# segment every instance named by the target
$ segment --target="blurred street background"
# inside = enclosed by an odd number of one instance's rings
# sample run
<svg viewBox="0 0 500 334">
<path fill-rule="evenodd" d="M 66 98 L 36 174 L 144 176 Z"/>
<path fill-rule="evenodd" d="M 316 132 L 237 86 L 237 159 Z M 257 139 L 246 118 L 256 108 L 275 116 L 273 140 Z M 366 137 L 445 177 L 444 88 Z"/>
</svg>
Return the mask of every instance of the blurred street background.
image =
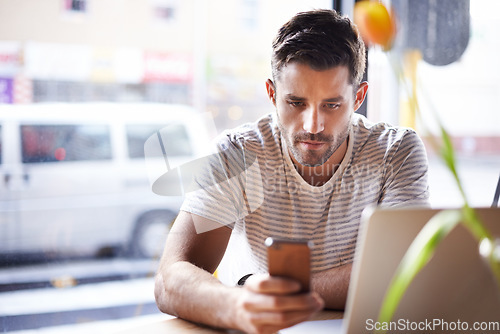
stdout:
<svg viewBox="0 0 500 334">
<path fill-rule="evenodd" d="M 156 166 L 155 156 L 145 164 L 144 143 L 167 124 L 170 137 L 177 139 L 170 145 L 172 165 L 195 158 L 208 140 L 225 129 L 255 120 L 274 109 L 266 96 L 265 81 L 270 75 L 270 56 L 272 40 L 278 28 L 297 12 L 318 8 L 334 8 L 351 17 L 355 0 L 234 0 L 153 0 L 135 1 L 91 0 L 0 0 L 0 332 L 31 333 L 112 333 L 141 324 L 170 317 L 159 313 L 154 302 L 154 278 L 164 239 L 181 202 L 180 196 L 168 198 L 153 194 L 146 164 Z M 458 207 L 463 203 L 452 177 L 430 144 L 429 131 L 437 132 L 433 114 L 437 114 L 450 134 L 457 153 L 458 171 L 471 206 L 491 207 L 500 174 L 500 79 L 499 51 L 500 2 L 495 0 L 392 0 L 398 9 L 400 29 L 396 47 L 409 47 L 412 35 L 430 39 L 415 64 L 422 117 L 408 122 L 407 93 L 397 80 L 391 56 L 376 46 L 369 47 L 367 79 L 370 83 L 368 98 L 360 112 L 372 120 L 414 127 L 428 148 L 431 205 L 436 208 Z M 452 45 L 442 53 L 450 61 L 438 64 L 435 47 L 447 44 L 440 40 L 459 30 L 463 31 L 459 52 Z M 213 127 L 207 130 L 193 121 L 199 114 L 208 114 Z M 417 3 L 425 10 L 406 10 Z"/>
</svg>

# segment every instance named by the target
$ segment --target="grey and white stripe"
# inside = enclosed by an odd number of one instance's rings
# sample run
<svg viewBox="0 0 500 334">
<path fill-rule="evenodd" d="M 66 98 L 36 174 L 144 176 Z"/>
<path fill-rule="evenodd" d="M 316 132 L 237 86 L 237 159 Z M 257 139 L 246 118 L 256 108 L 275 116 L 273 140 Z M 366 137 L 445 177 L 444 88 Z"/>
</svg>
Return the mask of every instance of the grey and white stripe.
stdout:
<svg viewBox="0 0 500 334">
<path fill-rule="evenodd" d="M 218 147 L 226 163 L 208 165 L 196 179 L 200 189 L 187 195 L 181 210 L 187 211 L 226 225 L 234 223 L 233 235 L 238 234 L 238 243 L 231 242 L 227 253 L 238 254 L 230 268 L 240 267 L 242 272 L 231 275 L 231 282 L 248 273 L 266 271 L 266 253 L 264 241 L 268 236 L 284 239 L 306 239 L 313 242 L 311 269 L 315 272 L 335 267 L 352 261 L 362 210 L 369 205 L 393 206 L 400 205 L 422 206 L 428 205 L 427 158 L 422 142 L 412 129 L 394 127 L 384 123 L 372 123 L 362 116 L 354 113 L 353 125 L 349 138 L 348 149 L 343 161 L 331 179 L 321 187 L 312 186 L 305 182 L 295 169 L 280 136 L 280 132 L 273 115 L 267 115 L 253 124 L 248 124 L 223 134 L 218 139 Z M 213 185 L 213 175 L 234 175 L 239 172 L 238 176 Z M 237 248 L 249 250 L 243 255 Z M 248 243 L 243 248 L 242 242 Z M 249 162 L 254 165 L 250 169 Z"/>
</svg>

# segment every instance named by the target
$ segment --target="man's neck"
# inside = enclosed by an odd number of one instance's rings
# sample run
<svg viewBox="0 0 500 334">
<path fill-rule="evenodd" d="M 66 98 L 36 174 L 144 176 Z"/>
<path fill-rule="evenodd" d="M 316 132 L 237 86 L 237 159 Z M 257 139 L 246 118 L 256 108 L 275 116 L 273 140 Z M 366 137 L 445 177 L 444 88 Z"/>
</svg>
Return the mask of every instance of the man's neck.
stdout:
<svg viewBox="0 0 500 334">
<path fill-rule="evenodd" d="M 348 145 L 348 137 L 325 163 L 319 166 L 312 167 L 304 166 L 299 163 L 294 159 L 293 155 L 290 154 L 292 161 L 297 171 L 306 182 L 313 186 L 321 186 L 328 182 L 334 174 L 340 165 L 346 154 Z"/>
</svg>

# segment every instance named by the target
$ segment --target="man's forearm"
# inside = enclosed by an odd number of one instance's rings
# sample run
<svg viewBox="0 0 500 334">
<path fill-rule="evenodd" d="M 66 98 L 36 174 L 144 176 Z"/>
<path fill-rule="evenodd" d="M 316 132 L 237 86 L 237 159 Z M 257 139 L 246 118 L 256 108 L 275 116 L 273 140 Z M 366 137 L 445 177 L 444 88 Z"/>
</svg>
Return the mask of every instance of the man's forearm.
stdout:
<svg viewBox="0 0 500 334">
<path fill-rule="evenodd" d="M 274 333 L 281 329 L 289 327 L 306 320 L 310 319 L 313 314 L 322 309 L 324 304 L 318 293 L 298 294 L 300 286 L 297 282 L 263 274 L 255 275 L 241 288 L 225 286 L 207 272 L 196 267 L 188 262 L 180 261 L 161 268 L 156 279 L 155 295 L 159 309 L 164 312 L 195 322 L 201 323 L 215 327 L 238 329 L 248 333 Z"/>
<path fill-rule="evenodd" d="M 177 262 L 169 266 L 167 270 L 160 268 L 156 278 L 155 295 L 158 307 L 163 312 L 195 322 L 202 323 L 216 327 L 235 328 L 235 315 L 231 313 L 237 300 L 239 289 L 225 286 L 209 273 L 187 262 Z"/>
<path fill-rule="evenodd" d="M 349 264 L 330 269 L 322 272 L 316 273 L 312 275 L 312 289 L 317 292 L 318 292 L 325 302 L 325 308 L 334 309 L 344 309 L 346 303 L 349 283 L 352 266 L 352 264 Z"/>
</svg>

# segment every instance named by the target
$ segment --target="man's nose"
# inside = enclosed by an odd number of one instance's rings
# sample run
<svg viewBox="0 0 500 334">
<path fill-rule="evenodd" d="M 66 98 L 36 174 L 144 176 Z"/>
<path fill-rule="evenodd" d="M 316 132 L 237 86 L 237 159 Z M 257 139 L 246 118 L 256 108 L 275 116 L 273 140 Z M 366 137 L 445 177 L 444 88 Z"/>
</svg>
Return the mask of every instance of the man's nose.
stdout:
<svg viewBox="0 0 500 334">
<path fill-rule="evenodd" d="M 318 108 L 312 107 L 304 111 L 303 118 L 303 130 L 308 132 L 309 133 L 314 134 L 322 132 L 324 129 L 324 122 L 323 117 L 319 111 Z"/>
</svg>

